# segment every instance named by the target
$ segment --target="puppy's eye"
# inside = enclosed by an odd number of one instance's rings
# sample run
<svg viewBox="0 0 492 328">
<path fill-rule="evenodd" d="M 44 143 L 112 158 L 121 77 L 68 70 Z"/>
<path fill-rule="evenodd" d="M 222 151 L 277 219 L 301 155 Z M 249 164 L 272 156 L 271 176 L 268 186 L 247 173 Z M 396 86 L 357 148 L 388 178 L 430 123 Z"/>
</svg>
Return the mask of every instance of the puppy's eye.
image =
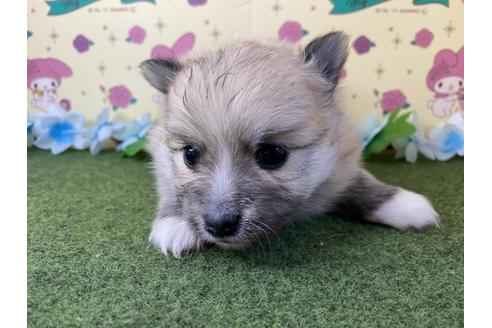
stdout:
<svg viewBox="0 0 492 328">
<path fill-rule="evenodd" d="M 438 88 L 442 88 L 443 84 L 444 83 L 440 82 L 439 81 Z"/>
<path fill-rule="evenodd" d="M 280 167 L 286 162 L 288 153 L 286 149 L 278 145 L 272 144 L 260 144 L 258 149 L 255 154 L 256 161 L 260 167 L 264 169 L 271 170 L 276 169 Z"/>
<path fill-rule="evenodd" d="M 186 165 L 190 168 L 192 168 L 195 166 L 199 156 L 199 153 L 195 149 L 190 146 L 187 146 L 183 148 L 184 154 L 184 161 Z"/>
</svg>

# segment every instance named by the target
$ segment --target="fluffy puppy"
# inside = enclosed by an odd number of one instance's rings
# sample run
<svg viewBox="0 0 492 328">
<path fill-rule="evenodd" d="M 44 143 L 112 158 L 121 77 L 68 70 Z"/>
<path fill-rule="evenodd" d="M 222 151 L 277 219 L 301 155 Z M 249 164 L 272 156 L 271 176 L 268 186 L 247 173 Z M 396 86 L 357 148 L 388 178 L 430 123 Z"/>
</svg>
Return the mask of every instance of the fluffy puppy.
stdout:
<svg viewBox="0 0 492 328">
<path fill-rule="evenodd" d="M 149 239 L 164 253 L 178 257 L 211 243 L 226 248 L 239 248 L 248 246 L 269 237 L 296 220 L 327 212 L 338 212 L 400 229 L 419 228 L 437 224 L 438 216 L 427 199 L 416 193 L 382 183 L 361 168 L 361 141 L 347 121 L 336 97 L 337 82 L 348 53 L 348 39 L 343 33 L 333 32 L 314 40 L 301 51 L 281 44 L 265 44 L 251 41 L 234 43 L 207 54 L 179 62 L 174 60 L 149 60 L 140 64 L 143 74 L 150 84 L 165 95 L 165 102 L 157 125 L 150 134 L 150 145 L 160 199 Z"/>
</svg>

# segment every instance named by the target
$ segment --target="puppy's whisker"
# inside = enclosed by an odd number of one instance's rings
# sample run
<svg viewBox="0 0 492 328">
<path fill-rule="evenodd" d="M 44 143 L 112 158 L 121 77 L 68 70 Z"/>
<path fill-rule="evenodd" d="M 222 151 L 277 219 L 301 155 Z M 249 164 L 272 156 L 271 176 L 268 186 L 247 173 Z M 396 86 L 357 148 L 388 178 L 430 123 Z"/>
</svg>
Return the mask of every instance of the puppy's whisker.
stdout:
<svg viewBox="0 0 492 328">
<path fill-rule="evenodd" d="M 280 237 L 278 233 L 267 224 L 265 222 L 258 220 L 253 221 L 259 224 L 261 224 L 271 231 L 276 238 L 277 242 L 277 245 L 279 245 L 281 244 L 280 239 Z"/>
<path fill-rule="evenodd" d="M 263 244 L 258 236 L 253 232 L 255 231 L 248 231 L 246 234 L 247 238 L 252 237 L 254 238 L 256 242 L 260 247 L 263 255 L 265 254 L 265 249 L 263 245 Z"/>
<path fill-rule="evenodd" d="M 269 235 L 266 230 L 265 230 L 259 226 L 255 224 L 251 221 L 249 221 L 248 224 L 252 225 L 254 227 L 265 234 L 266 237 L 269 245 L 270 250 L 272 250 L 273 249 L 271 243 L 269 236 Z M 258 222 L 257 220 L 256 222 Z"/>
</svg>

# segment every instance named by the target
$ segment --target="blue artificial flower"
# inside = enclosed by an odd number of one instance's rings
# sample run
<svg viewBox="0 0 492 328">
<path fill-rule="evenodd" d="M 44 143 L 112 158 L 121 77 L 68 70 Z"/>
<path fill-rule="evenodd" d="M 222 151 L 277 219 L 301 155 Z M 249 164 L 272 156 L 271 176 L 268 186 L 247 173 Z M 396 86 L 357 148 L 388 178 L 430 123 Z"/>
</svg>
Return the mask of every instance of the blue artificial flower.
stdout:
<svg viewBox="0 0 492 328">
<path fill-rule="evenodd" d="M 36 139 L 39 137 L 38 132 L 39 129 L 35 129 L 37 122 L 38 122 L 44 117 L 47 115 L 44 113 L 39 113 L 34 115 L 29 115 L 28 113 L 27 120 L 27 146 L 28 148 L 33 146 Z"/>
<path fill-rule="evenodd" d="M 396 151 L 395 158 L 401 158 L 405 157 L 406 161 L 411 163 L 415 163 L 417 159 L 419 153 L 430 159 L 434 160 L 435 156 L 433 151 L 431 147 L 425 137 L 425 133 L 418 121 L 417 113 L 413 112 L 409 118 L 409 122 L 413 124 L 417 131 L 411 136 L 404 138 L 400 138 L 393 141 L 392 144 L 393 147 Z"/>
<path fill-rule="evenodd" d="M 462 117 L 460 113 L 455 113 L 450 118 L 447 123 L 442 123 L 430 131 L 429 136 L 430 144 L 435 154 L 436 159 L 442 161 L 448 160 L 456 155 L 464 156 L 464 126 Z"/>
<path fill-rule="evenodd" d="M 94 126 L 87 129 L 82 133 L 81 140 L 81 144 L 82 148 L 89 147 L 91 155 L 95 155 L 100 152 L 105 145 L 111 140 L 112 133 L 115 128 L 119 129 L 123 123 L 114 122 L 114 123 L 109 121 L 110 109 L 105 107 L 99 115 Z"/>
<path fill-rule="evenodd" d="M 388 117 L 385 117 L 382 123 L 379 119 L 379 115 L 373 112 L 368 118 L 359 132 L 362 140 L 362 146 L 364 150 L 370 143 L 377 134 L 385 127 L 388 122 Z"/>
<path fill-rule="evenodd" d="M 129 146 L 137 142 L 146 136 L 151 126 L 151 116 L 149 112 L 143 116 L 137 121 L 133 121 L 129 122 L 114 129 L 112 136 L 117 140 L 122 142 L 116 147 L 116 151 L 123 151 Z"/>
<path fill-rule="evenodd" d="M 79 113 L 68 113 L 64 113 L 39 115 L 38 120 L 34 123 L 33 132 L 38 138 L 34 142 L 34 146 L 43 149 L 50 149 L 53 155 L 59 154 L 72 146 L 79 149 L 83 149 L 80 137 L 80 135 L 83 130 L 83 125 L 85 121 L 85 117 Z"/>
</svg>

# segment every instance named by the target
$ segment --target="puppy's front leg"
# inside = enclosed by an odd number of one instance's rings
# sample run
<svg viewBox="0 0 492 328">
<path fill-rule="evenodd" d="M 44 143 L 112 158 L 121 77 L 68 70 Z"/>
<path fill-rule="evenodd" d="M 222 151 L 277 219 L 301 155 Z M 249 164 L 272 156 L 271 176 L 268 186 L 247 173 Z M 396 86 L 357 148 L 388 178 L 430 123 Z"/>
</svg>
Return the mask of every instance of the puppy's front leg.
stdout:
<svg viewBox="0 0 492 328">
<path fill-rule="evenodd" d="M 438 215 L 433 208 L 431 204 L 424 196 L 407 190 L 382 183 L 364 170 L 360 170 L 348 187 L 337 202 L 336 211 L 344 215 L 348 215 L 352 217 L 362 218 L 369 221 L 388 225 L 401 230 L 412 228 L 419 229 L 428 226 L 438 226 Z"/>
<path fill-rule="evenodd" d="M 183 218 L 175 216 L 167 216 L 169 217 L 156 218 L 153 223 L 149 239 L 153 244 L 160 248 L 162 252 L 166 255 L 170 253 L 175 257 L 179 258 L 183 254 L 187 254 L 192 251 L 201 249 L 205 243 L 195 236 L 188 224 Z"/>
</svg>

